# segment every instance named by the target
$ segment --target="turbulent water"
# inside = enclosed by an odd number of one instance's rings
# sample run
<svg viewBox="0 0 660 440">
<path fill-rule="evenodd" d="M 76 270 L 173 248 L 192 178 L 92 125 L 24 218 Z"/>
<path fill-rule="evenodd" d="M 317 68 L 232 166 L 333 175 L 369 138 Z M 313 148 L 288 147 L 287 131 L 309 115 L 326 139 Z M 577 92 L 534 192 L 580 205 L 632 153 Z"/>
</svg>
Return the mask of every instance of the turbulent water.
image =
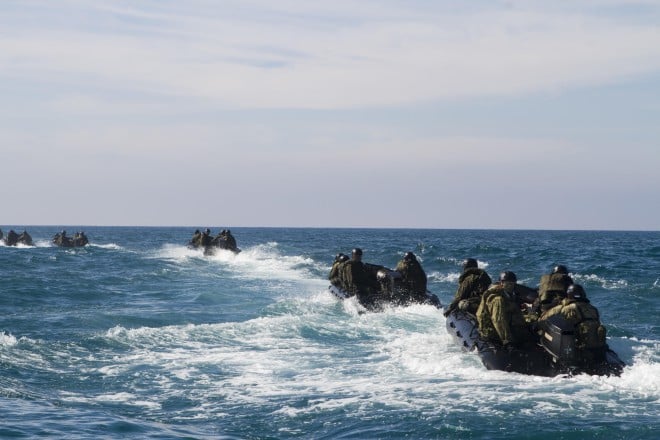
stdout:
<svg viewBox="0 0 660 440">
<path fill-rule="evenodd" d="M 35 241 L 35 247 L 0 247 L 0 437 L 117 438 L 422 438 L 657 439 L 660 410 L 660 232 L 599 232 L 232 228 L 242 253 L 235 255 L 225 250 L 210 258 L 185 246 L 193 231 L 189 228 L 85 228 L 92 245 L 79 250 L 52 247 L 49 238 L 63 227 L 27 227 Z M 364 249 L 364 261 L 393 267 L 408 249 L 417 253 L 429 277 L 429 287 L 446 305 L 453 297 L 464 257 L 475 257 L 494 279 L 501 270 L 513 270 L 524 285 L 536 286 L 541 275 L 559 263 L 567 265 L 574 279 L 584 285 L 608 330 L 608 343 L 628 365 L 620 378 L 587 376 L 546 378 L 486 370 L 474 354 L 461 352 L 446 333 L 444 316 L 436 308 L 421 305 L 362 314 L 354 300 L 338 301 L 327 292 L 327 274 L 335 254 L 358 246 Z"/>
</svg>

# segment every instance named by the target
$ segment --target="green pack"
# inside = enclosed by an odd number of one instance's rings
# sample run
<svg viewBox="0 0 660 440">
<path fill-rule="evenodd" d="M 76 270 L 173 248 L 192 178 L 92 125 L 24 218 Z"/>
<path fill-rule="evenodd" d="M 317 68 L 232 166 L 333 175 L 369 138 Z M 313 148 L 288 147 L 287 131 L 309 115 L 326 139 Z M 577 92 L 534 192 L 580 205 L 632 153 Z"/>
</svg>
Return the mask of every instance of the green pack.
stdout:
<svg viewBox="0 0 660 440">
<path fill-rule="evenodd" d="M 501 296 L 501 292 L 496 289 L 487 290 L 483 295 L 476 313 L 477 320 L 479 325 L 479 329 L 481 336 L 487 339 L 497 339 L 498 337 L 497 332 L 491 321 L 490 313 L 488 305 L 489 300 L 494 297 Z"/>
<path fill-rule="evenodd" d="M 592 320 L 588 320 L 577 324 L 576 345 L 578 349 L 595 349 L 604 347 L 606 344 L 606 329 L 598 321 Z"/>
</svg>

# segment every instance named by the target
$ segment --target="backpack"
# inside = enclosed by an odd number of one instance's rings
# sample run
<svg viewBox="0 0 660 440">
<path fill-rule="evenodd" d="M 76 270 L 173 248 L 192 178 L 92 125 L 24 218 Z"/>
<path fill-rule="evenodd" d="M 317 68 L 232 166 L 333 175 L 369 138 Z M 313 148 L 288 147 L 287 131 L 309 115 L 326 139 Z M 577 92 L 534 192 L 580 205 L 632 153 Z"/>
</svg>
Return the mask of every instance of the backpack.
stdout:
<svg viewBox="0 0 660 440">
<path fill-rule="evenodd" d="M 600 324 L 597 311 L 595 309 L 591 310 L 587 309 L 587 313 L 584 313 L 581 306 L 576 304 L 576 308 L 581 318 L 581 322 L 578 323 L 576 327 L 576 347 L 579 349 L 596 349 L 604 347 L 606 344 L 606 328 Z"/>
<path fill-rule="evenodd" d="M 479 332 L 481 336 L 487 339 L 498 338 L 497 333 L 491 320 L 488 304 L 489 300 L 497 296 L 501 296 L 501 291 L 495 289 L 491 290 L 488 290 L 482 295 L 480 303 L 476 313 L 476 316 L 478 324 Z"/>
</svg>

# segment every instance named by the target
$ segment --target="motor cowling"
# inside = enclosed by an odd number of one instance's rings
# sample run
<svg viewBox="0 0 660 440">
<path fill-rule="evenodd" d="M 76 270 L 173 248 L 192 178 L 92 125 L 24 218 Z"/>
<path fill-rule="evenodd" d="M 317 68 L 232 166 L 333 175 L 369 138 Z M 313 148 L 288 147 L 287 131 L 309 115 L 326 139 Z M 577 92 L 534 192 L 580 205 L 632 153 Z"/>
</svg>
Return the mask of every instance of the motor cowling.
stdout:
<svg viewBox="0 0 660 440">
<path fill-rule="evenodd" d="M 542 332 L 541 339 L 541 344 L 545 350 L 551 354 L 556 362 L 559 362 L 565 365 L 575 365 L 578 361 L 578 355 L 576 345 L 574 325 L 567 321 L 559 313 L 545 320 L 539 322 L 539 328 Z"/>
</svg>

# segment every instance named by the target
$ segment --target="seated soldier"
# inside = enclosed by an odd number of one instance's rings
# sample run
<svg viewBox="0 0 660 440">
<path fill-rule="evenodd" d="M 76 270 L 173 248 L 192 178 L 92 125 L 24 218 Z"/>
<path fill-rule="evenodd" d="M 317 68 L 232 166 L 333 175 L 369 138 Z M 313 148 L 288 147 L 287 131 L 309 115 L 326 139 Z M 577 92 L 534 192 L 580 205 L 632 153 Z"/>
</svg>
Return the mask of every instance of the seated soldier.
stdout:
<svg viewBox="0 0 660 440">
<path fill-rule="evenodd" d="M 480 336 L 485 339 L 501 345 L 508 349 L 521 346 L 533 340 L 532 335 L 529 329 L 515 297 L 515 289 L 517 281 L 516 275 L 509 270 L 500 274 L 499 283 L 492 286 L 484 293 L 476 314 L 478 322 Z"/>
<path fill-rule="evenodd" d="M 425 272 L 413 252 L 406 252 L 402 260 L 398 262 L 395 270 L 402 275 L 401 284 L 405 291 L 404 293 L 410 300 L 417 301 L 423 301 L 426 299 L 427 285 L 427 276 Z"/>
<path fill-rule="evenodd" d="M 581 285 L 573 284 L 568 287 L 566 294 L 566 298 L 562 300 L 560 304 L 554 307 L 543 314 L 538 322 L 542 322 L 557 314 L 561 315 L 566 321 L 574 325 L 575 346 L 578 351 L 578 357 L 582 363 L 587 364 L 604 360 L 605 354 L 607 348 L 606 339 L 606 329 L 601 324 L 598 311 L 590 302 L 586 297 L 586 293 Z"/>
<path fill-rule="evenodd" d="M 211 245 L 212 242 L 211 231 L 208 227 L 201 236 L 199 241 L 200 245 L 205 247 Z"/>
<path fill-rule="evenodd" d="M 15 246 L 17 243 L 19 235 L 12 229 L 10 229 L 7 234 L 5 241 L 6 245 L 11 246 Z"/>
<path fill-rule="evenodd" d="M 463 261 L 463 271 L 458 281 L 459 285 L 452 302 L 444 313 L 447 317 L 456 307 L 473 314 L 475 313 L 480 303 L 482 294 L 489 288 L 492 282 L 491 277 L 482 269 L 479 270 L 477 260 L 470 258 Z"/>
<path fill-rule="evenodd" d="M 350 296 L 356 295 L 360 303 L 366 306 L 372 305 L 376 302 L 377 288 L 377 281 L 375 278 L 371 281 L 370 274 L 362 260 L 362 250 L 358 248 L 353 249 L 351 259 L 341 264 L 339 271 L 342 285 Z"/>
<path fill-rule="evenodd" d="M 546 274 L 541 277 L 539 287 L 539 292 L 537 301 L 535 301 L 533 309 L 535 313 L 539 316 L 548 310 L 557 305 L 566 297 L 566 290 L 573 282 L 572 278 L 568 275 L 568 270 L 566 266 L 562 265 L 556 265 L 551 274 Z"/>
<path fill-rule="evenodd" d="M 189 244 L 195 247 L 201 246 L 201 233 L 198 228 L 194 233 Z"/>
<path fill-rule="evenodd" d="M 228 228 L 225 232 L 225 239 L 228 246 L 228 248 L 233 250 L 237 248 L 237 244 L 236 240 L 229 229 Z"/>
<path fill-rule="evenodd" d="M 340 253 L 336 255 L 336 256 L 334 261 L 330 272 L 328 278 L 331 284 L 337 287 L 342 288 L 340 273 L 340 267 L 342 263 L 346 262 L 349 258 L 344 253 Z"/>
<path fill-rule="evenodd" d="M 18 242 L 22 243 L 25 245 L 29 246 L 33 246 L 33 240 L 30 234 L 25 230 L 19 235 L 18 240 Z"/>
</svg>

